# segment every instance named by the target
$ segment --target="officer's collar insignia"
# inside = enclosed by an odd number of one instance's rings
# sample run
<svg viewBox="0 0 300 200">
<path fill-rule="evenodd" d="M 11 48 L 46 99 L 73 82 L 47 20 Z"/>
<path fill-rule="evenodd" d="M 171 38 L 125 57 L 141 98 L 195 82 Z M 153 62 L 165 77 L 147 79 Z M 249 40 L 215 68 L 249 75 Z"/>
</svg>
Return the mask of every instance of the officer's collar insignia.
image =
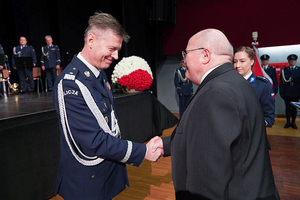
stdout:
<svg viewBox="0 0 300 200">
<path fill-rule="evenodd" d="M 86 71 L 83 73 L 87 76 L 85 77 L 90 77 L 90 71 Z"/>
<path fill-rule="evenodd" d="M 255 81 L 255 77 L 251 77 L 250 79 L 250 83 L 254 82 Z"/>
<path fill-rule="evenodd" d="M 109 117 L 105 116 L 105 119 L 108 124 L 108 118 Z"/>
</svg>

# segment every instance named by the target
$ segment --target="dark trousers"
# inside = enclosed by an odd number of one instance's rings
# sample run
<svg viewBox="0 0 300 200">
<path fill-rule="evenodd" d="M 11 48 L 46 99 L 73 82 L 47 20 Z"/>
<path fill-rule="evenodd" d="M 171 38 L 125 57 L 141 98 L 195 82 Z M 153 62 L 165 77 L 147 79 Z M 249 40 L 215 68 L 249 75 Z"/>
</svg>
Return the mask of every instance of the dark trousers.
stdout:
<svg viewBox="0 0 300 200">
<path fill-rule="evenodd" d="M 297 102 L 299 101 L 299 97 L 284 97 L 284 99 L 286 110 L 285 109 L 286 116 L 292 116 L 292 117 L 297 115 L 297 108 L 291 105 L 290 103 L 293 102 Z"/>
<path fill-rule="evenodd" d="M 27 91 L 26 76 L 28 79 L 29 86 L 28 91 L 30 92 L 34 91 L 34 84 L 32 71 L 31 67 L 30 69 L 20 68 L 18 68 L 17 71 L 20 83 L 20 89 L 22 92 L 26 92 Z"/>
<path fill-rule="evenodd" d="M 191 97 L 190 95 L 188 96 L 186 96 L 182 95 L 184 96 L 179 96 L 179 107 L 180 119 L 182 115 L 184 110 L 185 110 L 186 107 Z"/>
<path fill-rule="evenodd" d="M 46 68 L 45 70 L 47 81 L 48 90 L 51 91 L 52 91 L 53 86 L 57 77 L 57 72 L 56 68 Z"/>
</svg>

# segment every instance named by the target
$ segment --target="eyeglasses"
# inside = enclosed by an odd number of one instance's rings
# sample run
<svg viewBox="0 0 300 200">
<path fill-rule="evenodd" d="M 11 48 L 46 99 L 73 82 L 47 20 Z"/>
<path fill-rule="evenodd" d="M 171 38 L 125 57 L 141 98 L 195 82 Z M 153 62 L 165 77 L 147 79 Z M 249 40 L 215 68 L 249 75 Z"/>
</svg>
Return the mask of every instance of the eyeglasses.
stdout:
<svg viewBox="0 0 300 200">
<path fill-rule="evenodd" d="M 188 53 L 192 51 L 201 50 L 206 49 L 204 48 L 195 48 L 197 49 L 186 50 L 182 51 L 182 57 L 185 59 Z"/>
</svg>

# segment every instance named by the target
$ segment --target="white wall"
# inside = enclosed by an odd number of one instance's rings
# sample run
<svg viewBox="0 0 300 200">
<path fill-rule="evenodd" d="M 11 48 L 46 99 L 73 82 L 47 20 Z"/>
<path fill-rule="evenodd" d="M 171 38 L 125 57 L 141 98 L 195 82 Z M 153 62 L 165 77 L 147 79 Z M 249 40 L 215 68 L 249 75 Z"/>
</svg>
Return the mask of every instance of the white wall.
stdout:
<svg viewBox="0 0 300 200">
<path fill-rule="evenodd" d="M 159 64 L 159 68 L 157 70 L 157 92 L 158 100 L 164 105 L 172 112 L 175 113 L 179 113 L 178 98 L 178 97 L 175 86 L 174 85 L 174 73 L 176 68 L 180 67 L 180 65 L 179 61 L 180 55 L 170 55 L 172 56 L 167 56 L 165 61 Z M 194 85 L 194 92 L 196 91 L 197 87 L 198 86 Z"/>
</svg>

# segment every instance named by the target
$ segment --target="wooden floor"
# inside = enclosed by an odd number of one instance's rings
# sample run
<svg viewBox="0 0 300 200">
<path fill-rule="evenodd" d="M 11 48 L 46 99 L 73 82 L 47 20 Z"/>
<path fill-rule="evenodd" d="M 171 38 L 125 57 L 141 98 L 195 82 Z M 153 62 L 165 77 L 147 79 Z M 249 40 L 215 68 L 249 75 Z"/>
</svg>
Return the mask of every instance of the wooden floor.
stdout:
<svg viewBox="0 0 300 200">
<path fill-rule="evenodd" d="M 275 180 L 281 199 L 282 200 L 300 200 L 300 120 L 298 118 L 296 124 L 298 125 L 299 129 L 284 129 L 285 119 L 276 117 L 275 124 L 272 128 L 268 128 L 267 131 L 272 150 L 271 149 L 270 154 Z M 123 192 L 113 199 L 114 200 L 175 200 L 173 184 L 171 176 L 171 157 L 161 158 L 158 162 L 152 163 L 145 160 L 139 167 L 135 167 L 128 165 L 128 172 L 130 184 L 130 187 L 126 188 Z M 163 136 L 167 136 L 171 134 L 173 127 L 164 131 Z M 63 200 L 58 196 L 51 199 L 52 200 Z"/>
</svg>

